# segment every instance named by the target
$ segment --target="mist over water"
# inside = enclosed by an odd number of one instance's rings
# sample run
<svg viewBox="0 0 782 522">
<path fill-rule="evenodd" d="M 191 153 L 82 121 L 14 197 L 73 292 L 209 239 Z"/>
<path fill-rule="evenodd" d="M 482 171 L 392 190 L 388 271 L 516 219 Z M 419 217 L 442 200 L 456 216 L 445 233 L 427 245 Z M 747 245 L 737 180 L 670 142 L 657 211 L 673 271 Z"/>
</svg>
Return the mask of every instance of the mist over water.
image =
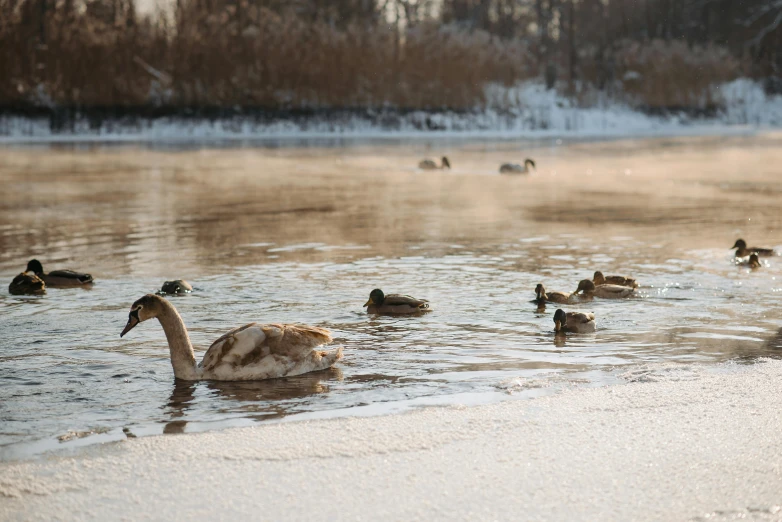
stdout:
<svg viewBox="0 0 782 522">
<path fill-rule="evenodd" d="M 417 405 L 481 402 L 546 393 L 569 386 L 611 384 L 643 364 L 741 362 L 782 354 L 781 257 L 766 258 L 758 271 L 734 265 L 730 247 L 739 236 L 753 245 L 779 247 L 782 222 L 781 135 L 735 138 L 686 138 L 593 143 L 470 141 L 314 143 L 272 147 L 252 143 L 233 148 L 23 147 L 0 150 L 0 353 L 0 459 L 16 458 L 50 449 L 125 437 L 123 427 L 137 435 L 186 432 L 247 424 L 299 414 L 316 416 L 397 411 Z M 187 323 L 198 360 L 212 341 L 232 327 L 251 322 L 300 322 L 330 328 L 346 358 L 333 370 L 287 379 L 246 383 L 175 382 L 164 334 L 157 322 L 144 323 L 120 340 L 131 302 L 173 278 L 186 278 L 196 289 L 191 295 L 171 299 Z M 570 291 L 596 270 L 635 276 L 641 283 L 637 298 L 619 301 L 597 300 L 569 308 L 596 312 L 597 333 L 564 338 L 553 336 L 553 305 L 540 312 L 531 302 L 537 282 L 551 290 Z M 47 270 L 68 267 L 92 273 L 97 282 L 91 289 L 49 289 L 44 297 L 10 296 L 6 284 L 35 256 Z M 369 317 L 361 306 L 375 287 L 431 300 L 433 311 L 421 317 Z M 530 176 L 500 176 L 499 163 L 535 158 L 539 170 Z M 422 172 L 415 168 L 419 159 L 448 155 L 453 171 Z"/>
</svg>

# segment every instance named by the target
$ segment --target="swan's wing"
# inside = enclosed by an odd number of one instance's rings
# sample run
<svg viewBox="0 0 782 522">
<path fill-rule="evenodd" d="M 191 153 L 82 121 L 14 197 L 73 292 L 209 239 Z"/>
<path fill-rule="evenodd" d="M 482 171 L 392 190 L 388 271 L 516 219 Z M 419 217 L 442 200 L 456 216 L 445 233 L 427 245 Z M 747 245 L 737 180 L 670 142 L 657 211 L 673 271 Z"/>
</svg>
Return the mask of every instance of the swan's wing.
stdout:
<svg viewBox="0 0 782 522">
<path fill-rule="evenodd" d="M 392 306 L 405 305 L 417 308 L 428 308 L 428 301 L 423 299 L 418 299 L 408 295 L 392 294 L 384 296 L 383 306 Z"/>
<path fill-rule="evenodd" d="M 201 365 L 204 370 L 209 370 L 223 363 L 230 363 L 240 367 L 253 363 L 270 354 L 285 356 L 294 359 L 299 359 L 306 356 L 316 347 L 331 342 L 332 338 L 327 330 L 305 325 L 277 324 L 263 324 L 251 323 L 232 330 L 222 336 L 213 343 L 205 354 Z"/>
</svg>

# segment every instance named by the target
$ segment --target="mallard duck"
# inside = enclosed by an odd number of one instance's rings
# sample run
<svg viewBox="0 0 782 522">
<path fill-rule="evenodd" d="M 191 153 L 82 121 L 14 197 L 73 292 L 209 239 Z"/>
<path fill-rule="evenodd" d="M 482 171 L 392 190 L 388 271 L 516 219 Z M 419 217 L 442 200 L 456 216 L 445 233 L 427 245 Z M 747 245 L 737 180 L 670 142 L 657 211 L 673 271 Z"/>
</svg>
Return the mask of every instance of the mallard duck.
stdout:
<svg viewBox="0 0 782 522">
<path fill-rule="evenodd" d="M 27 265 L 26 272 L 31 272 L 44 281 L 45 284 L 50 287 L 69 287 L 87 285 L 93 283 L 93 277 L 89 274 L 81 273 L 70 270 L 56 270 L 48 273 L 44 273 L 42 265 L 37 259 L 31 259 Z"/>
<path fill-rule="evenodd" d="M 588 312 L 565 312 L 561 309 L 557 309 L 554 315 L 555 332 L 590 333 L 595 332 L 596 326 L 594 313 Z"/>
<path fill-rule="evenodd" d="M 46 290 L 44 281 L 35 275 L 27 273 L 21 273 L 12 280 L 9 286 L 9 293 L 13 295 L 40 295 L 45 294 Z"/>
<path fill-rule="evenodd" d="M 313 348 L 330 343 L 332 339 L 328 330 L 304 325 L 250 323 L 233 329 L 216 340 L 205 353 L 201 363 L 197 364 L 185 324 L 174 306 L 167 300 L 156 295 L 147 294 L 132 304 L 127 324 L 119 336 L 124 336 L 139 323 L 154 318 L 158 319 L 167 337 L 174 374 L 176 378 L 186 380 L 215 380 L 234 381 L 257 380 L 293 376 L 329 368 L 342 358 L 342 347 L 329 351 L 318 351 Z"/>
<path fill-rule="evenodd" d="M 540 305 L 546 303 L 546 302 L 562 304 L 568 304 L 573 302 L 575 297 L 573 294 L 555 291 L 553 292 L 547 292 L 545 288 L 542 284 L 538 284 L 535 289 L 536 295 L 536 300 L 534 301 Z"/>
<path fill-rule="evenodd" d="M 166 281 L 162 286 L 158 294 L 177 295 L 181 295 L 186 294 L 192 292 L 193 288 L 187 281 L 183 280 L 174 280 L 172 281 Z"/>
<path fill-rule="evenodd" d="M 607 284 L 622 286 L 633 288 L 637 288 L 638 285 L 635 279 L 629 277 L 613 275 L 605 276 L 600 271 L 596 271 L 593 276 L 593 283 L 597 286 Z"/>
<path fill-rule="evenodd" d="M 510 163 L 506 163 L 501 165 L 499 171 L 500 173 L 515 174 L 525 174 L 531 172 L 530 166 L 533 169 L 537 169 L 534 161 L 526 158 L 523 165 Z"/>
<path fill-rule="evenodd" d="M 731 249 L 736 249 L 735 257 L 745 257 L 751 254 L 751 253 L 755 253 L 762 257 L 766 257 L 775 255 L 775 250 L 768 248 L 762 248 L 756 247 L 748 248 L 746 242 L 742 239 L 737 239 Z"/>
<path fill-rule="evenodd" d="M 437 165 L 436 161 L 431 159 L 425 159 L 420 162 L 418 166 L 420 169 L 427 170 L 435 170 L 448 168 L 449 170 L 451 167 L 450 163 L 447 157 L 443 156 L 441 160 L 441 164 Z"/>
<path fill-rule="evenodd" d="M 417 314 L 429 310 L 429 305 L 427 300 L 419 299 L 406 295 L 393 294 L 385 295 L 381 289 L 375 289 L 370 292 L 369 300 L 362 306 L 367 307 L 367 314 Z"/>
<path fill-rule="evenodd" d="M 605 284 L 597 286 L 590 280 L 585 279 L 580 282 L 576 291 L 574 294 L 581 292 L 583 296 L 591 297 L 610 298 L 624 298 L 632 296 L 635 290 L 629 287 L 611 284 Z"/>
</svg>

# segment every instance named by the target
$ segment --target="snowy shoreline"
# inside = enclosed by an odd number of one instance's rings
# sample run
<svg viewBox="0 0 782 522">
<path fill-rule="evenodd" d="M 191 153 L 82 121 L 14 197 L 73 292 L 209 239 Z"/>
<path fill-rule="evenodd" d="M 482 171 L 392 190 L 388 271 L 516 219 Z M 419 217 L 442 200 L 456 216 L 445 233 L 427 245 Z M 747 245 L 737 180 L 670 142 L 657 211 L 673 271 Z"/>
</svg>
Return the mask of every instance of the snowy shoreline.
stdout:
<svg viewBox="0 0 782 522">
<path fill-rule="evenodd" d="M 365 518 L 368 513 L 381 520 L 448 518 L 459 520 L 523 518 L 541 520 L 735 520 L 777 520 L 782 513 L 782 440 L 782 409 L 777 398 L 782 369 L 781 360 L 763 359 L 752 365 L 723 364 L 717 373 L 696 365 L 653 365 L 637 367 L 626 376 L 629 383 L 593 389 L 579 388 L 536 399 L 470 407 L 427 408 L 400 415 L 295 422 L 188 435 L 149 437 L 87 448 L 74 455 L 0 464 L 0 519 L 50 520 L 68 512 L 70 519 L 89 520 L 131 516 L 136 519 L 193 518 L 249 518 L 327 520 Z"/>
</svg>

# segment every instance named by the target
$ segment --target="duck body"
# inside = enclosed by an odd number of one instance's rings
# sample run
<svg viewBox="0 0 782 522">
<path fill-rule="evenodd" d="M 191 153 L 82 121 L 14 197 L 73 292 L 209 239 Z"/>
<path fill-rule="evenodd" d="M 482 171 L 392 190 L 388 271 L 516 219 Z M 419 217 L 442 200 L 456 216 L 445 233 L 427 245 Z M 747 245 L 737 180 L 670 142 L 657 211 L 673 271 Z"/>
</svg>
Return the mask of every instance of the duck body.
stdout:
<svg viewBox="0 0 782 522">
<path fill-rule="evenodd" d="M 429 304 L 427 300 L 415 298 L 409 295 L 393 294 L 385 294 L 379 289 L 374 289 L 370 294 L 369 300 L 364 305 L 367 309 L 368 314 L 404 315 L 417 314 L 424 312 L 429 311 Z"/>
<path fill-rule="evenodd" d="M 441 163 L 439 166 L 434 160 L 430 159 L 425 159 L 419 162 L 418 167 L 423 170 L 441 170 L 446 168 L 450 169 L 451 167 L 450 163 L 447 157 L 443 156 L 441 159 Z"/>
<path fill-rule="evenodd" d="M 21 273 L 12 280 L 9 286 L 9 293 L 13 295 L 42 295 L 46 293 L 46 286 L 43 280 L 33 274 L 27 273 Z"/>
<path fill-rule="evenodd" d="M 89 274 L 78 272 L 71 270 L 57 270 L 47 273 L 44 272 L 41 264 L 38 260 L 34 259 L 28 262 L 26 272 L 32 272 L 48 286 L 53 288 L 60 287 L 75 287 L 93 284 L 93 277 Z"/>
<path fill-rule="evenodd" d="M 333 341 L 328 330 L 304 325 L 250 323 L 234 329 L 217 339 L 206 352 L 201 363 L 197 364 L 184 323 L 173 305 L 165 299 L 148 293 L 132 305 L 127 325 L 120 336 L 125 335 L 139 323 L 156 317 L 164 329 L 169 345 L 172 365 L 176 378 L 192 381 L 198 380 L 245 381 L 295 376 L 332 367 L 342 356 L 342 347 L 329 351 L 314 349 Z"/>
<path fill-rule="evenodd" d="M 588 333 L 593 333 L 596 329 L 595 314 L 590 312 L 582 312 L 576 311 L 567 313 L 560 309 L 554 313 L 555 332 Z"/>
<path fill-rule="evenodd" d="M 593 278 L 593 283 L 597 286 L 608 284 L 628 287 L 633 288 L 637 288 L 638 286 L 636 279 L 628 277 L 613 275 L 605 276 L 599 271 L 595 271 Z"/>
<path fill-rule="evenodd" d="M 736 250 L 735 257 L 746 257 L 754 253 L 761 257 L 769 257 L 775 255 L 775 250 L 768 248 L 754 247 L 748 248 L 746 242 L 742 239 L 738 239 L 731 248 Z"/>
<path fill-rule="evenodd" d="M 539 305 L 547 303 L 566 304 L 571 304 L 577 301 L 578 297 L 572 293 L 558 292 L 559 291 L 548 292 L 542 284 L 538 284 L 536 287 L 536 299 L 534 302 L 538 303 Z"/>
<path fill-rule="evenodd" d="M 182 295 L 186 294 L 191 293 L 193 289 L 191 284 L 184 280 L 165 281 L 159 292 L 160 294 L 175 295 Z"/>
<path fill-rule="evenodd" d="M 526 159 L 523 165 L 519 164 L 511 163 L 505 163 L 500 166 L 499 172 L 505 174 L 525 174 L 530 173 L 532 169 L 536 168 L 534 161 L 530 159 Z"/>
<path fill-rule="evenodd" d="M 635 288 L 611 284 L 595 285 L 591 280 L 585 279 L 580 282 L 575 294 L 582 291 L 581 295 L 589 297 L 597 297 L 607 299 L 627 298 L 633 296 L 635 292 Z"/>
<path fill-rule="evenodd" d="M 738 265 L 748 267 L 752 269 L 756 269 L 761 267 L 762 265 L 760 261 L 757 253 L 752 253 L 747 259 L 742 261 L 738 262 Z"/>
</svg>

